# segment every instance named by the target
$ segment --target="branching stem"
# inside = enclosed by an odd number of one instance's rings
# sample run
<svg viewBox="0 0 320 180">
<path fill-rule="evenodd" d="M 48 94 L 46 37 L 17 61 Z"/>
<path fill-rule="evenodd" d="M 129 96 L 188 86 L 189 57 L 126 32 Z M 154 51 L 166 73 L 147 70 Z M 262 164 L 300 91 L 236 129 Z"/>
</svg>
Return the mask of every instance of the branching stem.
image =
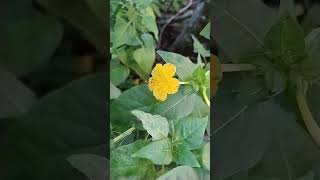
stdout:
<svg viewBox="0 0 320 180">
<path fill-rule="evenodd" d="M 127 136 L 129 136 L 135 129 L 135 127 L 131 127 L 131 128 L 127 130 L 118 136 L 116 137 L 112 140 L 114 144 L 115 143 L 116 143 L 120 141 Z"/>
</svg>

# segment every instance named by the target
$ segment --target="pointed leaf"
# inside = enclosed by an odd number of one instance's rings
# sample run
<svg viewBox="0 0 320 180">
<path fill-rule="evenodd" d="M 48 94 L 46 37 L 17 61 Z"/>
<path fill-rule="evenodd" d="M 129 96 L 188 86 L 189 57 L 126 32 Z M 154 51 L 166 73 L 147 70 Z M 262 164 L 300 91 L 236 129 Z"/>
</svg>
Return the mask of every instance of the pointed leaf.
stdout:
<svg viewBox="0 0 320 180">
<path fill-rule="evenodd" d="M 186 118 L 180 119 L 176 125 L 175 124 L 174 137 L 174 142 L 181 142 L 185 145 L 188 150 L 193 150 L 201 147 L 205 130 L 207 125 L 208 119 L 208 117 L 202 118 L 198 118 L 188 117 Z"/>
<path fill-rule="evenodd" d="M 169 125 L 167 119 L 159 115 L 154 115 L 137 110 L 131 111 L 133 115 L 134 115 L 141 121 L 143 126 L 152 137 L 152 139 L 153 141 L 167 137 L 169 132 Z"/>
<path fill-rule="evenodd" d="M 146 158 L 147 159 L 151 160 L 154 164 L 159 165 L 167 165 L 171 163 L 172 161 L 171 142 L 172 141 L 168 138 L 164 138 L 159 140 L 158 140 L 151 143 L 141 149 L 132 155 L 132 157 Z"/>
<path fill-rule="evenodd" d="M 139 179 L 151 179 L 153 178 L 155 174 L 155 170 L 153 165 L 152 162 L 146 159 L 131 157 L 132 154 L 137 151 L 141 148 L 148 144 L 148 141 L 138 140 L 128 145 L 121 146 L 117 148 L 111 152 L 111 178 L 114 179 L 126 179 L 130 178 Z"/>
<path fill-rule="evenodd" d="M 171 170 L 165 174 L 156 179 L 159 180 L 179 180 L 177 179 L 186 180 L 200 180 L 200 179 L 197 173 L 192 167 L 188 166 L 179 166 Z"/>
<path fill-rule="evenodd" d="M 111 81 L 110 84 L 110 99 L 116 99 L 119 95 L 120 97 L 121 92 Z"/>
<path fill-rule="evenodd" d="M 211 36 L 216 40 L 218 44 L 227 55 L 232 59 L 236 60 L 244 54 L 263 48 L 264 44 L 263 39 L 266 33 L 269 29 L 273 23 L 276 16 L 276 11 L 266 6 L 262 1 L 252 0 L 244 0 L 240 1 L 228 0 L 216 0 L 211 3 L 211 16 L 214 21 L 211 25 Z M 258 22 L 256 17 L 260 17 L 259 18 Z"/>
<path fill-rule="evenodd" d="M 200 165 L 197 160 L 196 158 L 191 151 L 186 148 L 183 144 L 179 144 L 176 146 L 174 146 L 173 151 L 173 161 L 178 165 L 186 165 L 192 167 L 200 167 Z"/>
<path fill-rule="evenodd" d="M 179 54 L 174 53 L 170 52 L 162 51 L 158 50 L 157 52 L 165 62 L 170 63 L 175 65 L 177 69 L 177 74 L 179 78 L 183 81 L 185 81 L 189 79 L 192 75 L 193 71 L 197 68 L 197 65 L 192 63 L 190 59 Z"/>
</svg>

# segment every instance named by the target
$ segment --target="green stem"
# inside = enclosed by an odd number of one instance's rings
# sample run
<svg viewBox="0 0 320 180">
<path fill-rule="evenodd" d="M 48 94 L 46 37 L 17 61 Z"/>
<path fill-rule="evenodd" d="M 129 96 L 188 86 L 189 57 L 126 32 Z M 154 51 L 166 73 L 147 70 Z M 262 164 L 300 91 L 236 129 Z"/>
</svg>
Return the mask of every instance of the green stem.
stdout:
<svg viewBox="0 0 320 180">
<path fill-rule="evenodd" d="M 112 142 L 115 143 L 119 142 L 121 140 L 132 133 L 135 129 L 135 127 L 131 127 L 131 128 L 127 130 L 118 136 L 113 139 Z"/>
<path fill-rule="evenodd" d="M 251 64 L 221 64 L 221 71 L 224 72 L 230 72 L 245 71 L 251 71 L 256 69 L 257 68 L 253 65 Z"/>
<path fill-rule="evenodd" d="M 182 85 L 186 84 L 190 84 L 190 82 L 180 82 L 178 83 Z"/>
<path fill-rule="evenodd" d="M 313 139 L 320 148 L 320 129 L 311 112 L 307 103 L 306 97 L 304 92 L 300 90 L 298 90 L 296 94 L 296 97 L 300 112 L 303 120 L 307 128 Z"/>
<path fill-rule="evenodd" d="M 204 88 L 202 88 L 202 94 L 205 101 L 208 106 L 210 107 L 210 101 L 206 93 L 206 89 Z"/>
</svg>

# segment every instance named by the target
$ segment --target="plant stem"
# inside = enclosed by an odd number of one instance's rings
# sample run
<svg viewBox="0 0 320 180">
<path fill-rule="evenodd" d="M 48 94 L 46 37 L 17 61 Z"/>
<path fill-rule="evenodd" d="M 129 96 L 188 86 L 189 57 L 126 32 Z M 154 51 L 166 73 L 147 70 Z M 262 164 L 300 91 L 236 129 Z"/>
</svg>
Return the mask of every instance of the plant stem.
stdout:
<svg viewBox="0 0 320 180">
<path fill-rule="evenodd" d="M 131 127 L 131 128 L 127 130 L 118 136 L 116 137 L 112 140 L 114 142 L 112 143 L 117 143 L 118 142 L 124 138 L 132 133 L 135 129 L 135 127 Z"/>
<path fill-rule="evenodd" d="M 204 88 L 202 88 L 202 94 L 205 101 L 208 106 L 210 107 L 210 101 L 206 93 L 206 89 Z"/>
<path fill-rule="evenodd" d="M 190 84 L 190 82 L 180 82 L 178 83 L 182 85 L 186 84 Z"/>
<path fill-rule="evenodd" d="M 305 124 L 308 130 L 316 144 L 320 147 L 320 129 L 311 112 L 307 103 L 306 97 L 304 92 L 300 90 L 298 90 L 296 94 L 296 97 L 299 108 L 301 114 Z"/>
</svg>

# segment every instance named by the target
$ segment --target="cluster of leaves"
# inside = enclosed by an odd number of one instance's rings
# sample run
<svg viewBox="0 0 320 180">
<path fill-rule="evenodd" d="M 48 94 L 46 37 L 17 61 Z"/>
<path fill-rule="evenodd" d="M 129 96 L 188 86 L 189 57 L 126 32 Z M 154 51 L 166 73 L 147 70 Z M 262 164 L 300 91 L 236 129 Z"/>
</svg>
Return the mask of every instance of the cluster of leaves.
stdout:
<svg viewBox="0 0 320 180">
<path fill-rule="evenodd" d="M 198 173 L 208 173 L 209 167 L 209 143 L 203 140 L 208 121 L 209 108 L 197 92 L 190 86 L 181 87 L 177 93 L 168 97 L 167 101 L 161 102 L 156 101 L 152 94 L 146 85 L 137 85 L 122 93 L 119 97 L 112 102 L 111 107 L 111 120 L 113 132 L 122 132 L 133 125 L 140 132 L 147 136 L 151 135 L 152 139 L 143 140 L 134 138 L 131 143 L 112 149 L 111 156 L 111 174 L 114 179 L 124 179 L 134 177 L 138 179 L 154 179 L 162 174 L 164 170 L 157 172 L 154 165 L 169 165 L 166 171 L 172 169 L 173 165 L 172 162 L 179 167 L 169 172 L 174 175 L 164 175 L 157 179 L 164 179 L 168 176 L 171 178 L 178 176 L 184 177 L 188 174 L 187 180 L 193 177 L 201 178 Z M 162 51 L 157 51 L 164 61 L 177 65 L 177 73 L 180 80 L 201 79 L 205 78 L 208 83 L 208 77 L 204 74 L 199 76 L 199 67 L 204 71 L 201 67 L 191 62 L 188 58 L 178 54 Z M 118 146 L 114 143 L 113 146 Z M 193 167 L 197 169 L 189 168 Z"/>
<path fill-rule="evenodd" d="M 106 172 L 105 145 L 105 94 L 107 90 L 106 77 L 105 73 L 96 74 L 73 81 L 54 91 L 48 93 L 40 99 L 34 90 L 27 86 L 24 79 L 32 79 L 32 73 L 47 67 L 62 43 L 64 32 L 71 24 L 74 32 L 81 34 L 81 38 L 88 40 L 101 54 L 105 55 L 107 31 L 105 19 L 106 6 L 104 1 L 74 0 L 67 1 L 61 0 L 39 0 L 35 1 L 29 0 L 5 0 L 0 3 L 1 12 L 0 23 L 3 31 L 1 31 L 0 70 L 1 85 L 0 90 L 0 118 L 1 130 L 0 135 L 1 152 L 0 179 L 84 179 L 84 175 L 74 169 L 67 159 L 74 165 L 81 164 L 100 164 L 103 171 L 99 172 Z M 70 62 L 72 57 L 67 57 L 65 62 Z M 103 174 L 102 179 L 106 179 L 107 175 Z M 54 78 L 59 79 L 57 72 Z M 86 166 L 86 170 L 92 167 Z M 87 153 L 82 155 L 77 154 Z"/>
<path fill-rule="evenodd" d="M 307 106 L 300 104 L 299 100 L 294 99 L 297 94 L 301 94 L 308 100 L 312 114 L 318 119 L 319 97 L 314 93 L 320 88 L 317 84 L 319 77 L 319 48 L 320 42 L 319 29 L 310 29 L 312 18 L 307 15 L 305 20 L 299 23 L 296 19 L 296 15 L 294 2 L 290 0 L 280 1 L 279 7 L 275 9 L 268 7 L 261 1 L 250 0 L 240 1 L 227 1 L 217 0 L 212 3 L 212 16 L 214 20 L 212 34 L 224 54 L 220 53 L 220 61 L 224 63 L 229 59 L 234 63 L 245 62 L 256 66 L 257 70 L 250 72 L 225 73 L 218 92 L 213 102 L 215 107 L 213 111 L 214 127 L 212 135 L 215 149 L 212 154 L 214 163 L 213 168 L 215 179 L 306 179 L 314 180 L 319 178 L 320 151 L 312 137 L 312 131 L 303 125 L 311 117 L 306 118 L 303 112 Z M 305 95 L 307 87 L 309 91 Z"/>
<path fill-rule="evenodd" d="M 158 40 L 158 29 L 155 16 L 154 11 L 152 7 L 152 1 L 148 0 L 144 1 L 135 0 L 129 1 L 122 0 L 124 1 L 112 1 L 112 14 L 110 26 L 111 30 L 111 47 L 112 59 L 117 61 L 121 61 L 125 66 L 130 68 L 134 70 L 139 76 L 145 80 L 147 79 L 152 69 L 155 59 L 155 40 Z"/>
<path fill-rule="evenodd" d="M 163 51 L 156 51 L 164 61 L 175 65 L 177 75 L 180 81 L 188 82 L 192 85 L 181 85 L 177 93 L 169 96 L 167 100 L 163 102 L 157 101 L 146 84 L 136 85 L 122 92 L 120 92 L 130 73 L 136 74 L 146 81 L 149 77 L 156 58 L 155 42 L 158 38 L 158 29 L 156 24 L 154 12 L 158 14 L 156 6 L 158 2 L 146 1 L 136 1 L 113 2 L 113 22 L 111 28 L 111 37 L 112 49 L 110 93 L 111 105 L 111 140 L 111 179 L 118 179 L 193 179 L 209 179 L 209 171 L 210 167 L 209 158 L 209 140 L 203 137 L 210 132 L 208 120 L 209 108 L 198 91 L 208 92 L 209 84 L 209 67 L 205 67 L 204 60 L 210 55 L 208 50 L 194 37 L 194 52 L 198 54 L 198 63 L 194 64 L 189 58 L 175 53 Z M 208 26 L 201 34 L 209 38 Z"/>
</svg>

